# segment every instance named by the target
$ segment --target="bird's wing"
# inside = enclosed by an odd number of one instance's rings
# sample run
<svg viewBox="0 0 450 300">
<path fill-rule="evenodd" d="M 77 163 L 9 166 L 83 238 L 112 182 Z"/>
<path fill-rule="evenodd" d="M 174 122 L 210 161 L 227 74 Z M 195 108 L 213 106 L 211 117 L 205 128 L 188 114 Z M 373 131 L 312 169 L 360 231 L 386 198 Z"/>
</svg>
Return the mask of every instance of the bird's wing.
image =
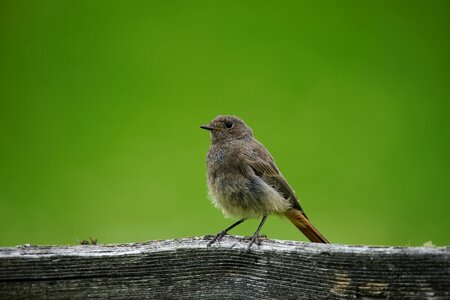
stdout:
<svg viewBox="0 0 450 300">
<path fill-rule="evenodd" d="M 251 147 L 251 150 L 243 152 L 245 156 L 254 173 L 275 189 L 282 194 L 284 198 L 288 200 L 292 203 L 293 207 L 299 210 L 304 213 L 294 192 L 289 185 L 285 179 L 279 171 L 272 157 L 268 151 L 260 144 L 257 142 L 255 142 L 262 146 L 258 147 Z"/>
</svg>

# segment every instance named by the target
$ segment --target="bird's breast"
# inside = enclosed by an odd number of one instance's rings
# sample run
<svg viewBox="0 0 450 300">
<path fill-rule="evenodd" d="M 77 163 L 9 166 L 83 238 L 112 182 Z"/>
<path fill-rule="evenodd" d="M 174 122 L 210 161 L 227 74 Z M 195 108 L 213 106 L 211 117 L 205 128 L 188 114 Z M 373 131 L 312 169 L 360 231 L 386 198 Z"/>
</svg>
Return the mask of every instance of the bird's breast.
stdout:
<svg viewBox="0 0 450 300">
<path fill-rule="evenodd" d="M 248 177 L 237 171 L 227 168 L 223 170 L 219 170 L 212 174 L 208 173 L 208 184 L 210 197 L 214 205 L 222 210 L 223 213 L 227 216 L 244 217 L 248 218 L 257 217 L 261 217 L 270 213 L 281 213 L 287 210 L 290 206 L 289 202 L 282 197 L 279 193 L 260 178 L 255 175 Z"/>
</svg>

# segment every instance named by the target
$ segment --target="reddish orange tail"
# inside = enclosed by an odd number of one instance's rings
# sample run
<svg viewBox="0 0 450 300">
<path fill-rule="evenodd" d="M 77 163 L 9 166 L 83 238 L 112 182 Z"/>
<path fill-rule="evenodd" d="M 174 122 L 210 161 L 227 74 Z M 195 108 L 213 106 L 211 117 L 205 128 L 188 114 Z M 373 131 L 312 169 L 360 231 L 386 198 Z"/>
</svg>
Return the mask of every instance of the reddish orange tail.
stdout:
<svg viewBox="0 0 450 300">
<path fill-rule="evenodd" d="M 320 233 L 312 224 L 306 217 L 302 211 L 292 208 L 285 212 L 285 214 L 288 219 L 308 238 L 311 242 L 322 243 L 329 243 L 327 239 L 322 235 Z"/>
</svg>

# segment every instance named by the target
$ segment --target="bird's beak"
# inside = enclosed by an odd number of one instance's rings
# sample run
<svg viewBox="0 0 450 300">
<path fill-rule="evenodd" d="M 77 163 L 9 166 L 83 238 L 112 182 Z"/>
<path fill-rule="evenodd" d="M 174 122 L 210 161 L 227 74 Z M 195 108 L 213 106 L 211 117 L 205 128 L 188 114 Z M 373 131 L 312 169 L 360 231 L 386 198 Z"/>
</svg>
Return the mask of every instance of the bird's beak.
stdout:
<svg viewBox="0 0 450 300">
<path fill-rule="evenodd" d="M 200 128 L 211 131 L 216 129 L 217 128 L 207 125 L 201 125 Z"/>
</svg>

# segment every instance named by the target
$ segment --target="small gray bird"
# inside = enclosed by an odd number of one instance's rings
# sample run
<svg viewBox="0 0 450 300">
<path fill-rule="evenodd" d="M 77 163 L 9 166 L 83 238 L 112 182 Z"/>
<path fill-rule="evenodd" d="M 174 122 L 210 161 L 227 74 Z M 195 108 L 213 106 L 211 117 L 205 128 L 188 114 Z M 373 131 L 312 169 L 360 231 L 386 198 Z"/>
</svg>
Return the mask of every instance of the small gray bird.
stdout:
<svg viewBox="0 0 450 300">
<path fill-rule="evenodd" d="M 260 223 L 248 246 L 248 251 L 258 237 L 261 229 L 268 215 L 272 214 L 285 215 L 311 242 L 329 243 L 310 222 L 300 205 L 297 197 L 277 167 L 272 157 L 266 148 L 253 137 L 252 129 L 247 126 L 244 121 L 235 116 L 219 115 L 208 124 L 199 127 L 211 131 L 211 144 L 207 156 L 207 180 L 210 196 L 215 206 L 221 209 L 225 216 L 239 217 L 241 219 L 216 235 L 214 239 L 209 242 L 208 246 L 221 239 L 230 230 L 243 222 L 248 218 L 262 218 Z"/>
</svg>

